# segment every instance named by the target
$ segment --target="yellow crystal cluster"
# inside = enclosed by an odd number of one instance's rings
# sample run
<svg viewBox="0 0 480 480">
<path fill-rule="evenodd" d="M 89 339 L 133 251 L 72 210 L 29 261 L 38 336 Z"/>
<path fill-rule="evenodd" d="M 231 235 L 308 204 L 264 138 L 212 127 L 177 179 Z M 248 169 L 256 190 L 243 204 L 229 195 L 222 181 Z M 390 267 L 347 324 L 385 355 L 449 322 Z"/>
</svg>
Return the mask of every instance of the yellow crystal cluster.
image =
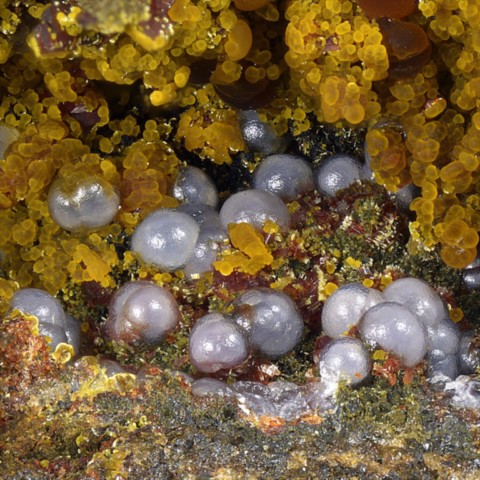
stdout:
<svg viewBox="0 0 480 480">
<path fill-rule="evenodd" d="M 395 120 L 395 126 L 373 125 L 367 135 L 367 143 L 376 179 L 394 191 L 411 181 L 421 189 L 421 195 L 412 202 L 411 209 L 416 212 L 416 221 L 411 224 L 412 247 L 432 248 L 440 243 L 442 259 L 450 266 L 462 269 L 476 258 L 480 227 L 480 165 L 478 155 L 480 151 L 480 118 L 478 100 L 480 93 L 479 61 L 480 43 L 480 1 L 437 0 L 420 2 L 419 9 L 427 22 L 425 28 L 434 47 L 433 60 L 410 81 L 399 80 L 389 86 L 384 108 L 387 117 Z"/>
<path fill-rule="evenodd" d="M 214 263 L 214 268 L 225 276 L 230 275 L 233 271 L 237 271 L 255 275 L 266 266 L 271 265 L 274 259 L 269 249 L 265 244 L 263 236 L 249 224 L 245 223 L 229 224 L 229 235 L 232 245 L 237 251 L 228 251 L 223 252 L 222 258 Z"/>
<path fill-rule="evenodd" d="M 380 106 L 378 95 L 372 87 L 372 82 L 387 78 L 389 64 L 386 47 L 382 43 L 382 36 L 376 22 L 369 19 L 358 10 L 354 2 L 335 0 L 297 0 L 290 3 L 286 11 L 288 23 L 285 34 L 285 40 L 288 50 L 285 56 L 285 60 L 290 69 L 290 75 L 293 86 L 298 89 L 295 93 L 303 98 L 310 111 L 314 111 L 319 121 L 332 122 L 345 121 L 356 126 L 380 113 Z"/>
</svg>

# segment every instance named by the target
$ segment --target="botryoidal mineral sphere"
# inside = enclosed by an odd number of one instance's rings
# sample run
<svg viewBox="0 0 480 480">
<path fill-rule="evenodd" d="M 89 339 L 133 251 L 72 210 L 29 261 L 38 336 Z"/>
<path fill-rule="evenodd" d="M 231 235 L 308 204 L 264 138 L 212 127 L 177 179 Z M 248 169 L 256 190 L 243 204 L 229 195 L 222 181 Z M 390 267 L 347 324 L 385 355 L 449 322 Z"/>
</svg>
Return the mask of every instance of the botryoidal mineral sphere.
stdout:
<svg viewBox="0 0 480 480">
<path fill-rule="evenodd" d="M 284 152 L 288 144 L 288 139 L 284 136 L 278 136 L 272 127 L 267 123 L 260 120 L 259 116 L 255 110 L 246 110 L 244 111 L 239 111 L 240 129 L 244 140 L 250 151 L 256 152 L 267 155 Z"/>
<path fill-rule="evenodd" d="M 220 215 L 223 225 L 227 228 L 229 224 L 244 223 L 250 224 L 260 230 L 267 220 L 274 222 L 283 230 L 287 230 L 290 224 L 290 215 L 284 202 L 279 197 L 269 192 L 255 189 L 251 189 L 234 194 L 227 199 L 220 210 Z"/>
<path fill-rule="evenodd" d="M 348 384 L 353 385 L 360 383 L 370 374 L 371 366 L 370 354 L 363 342 L 357 339 L 348 337 L 334 339 L 325 347 L 320 356 L 319 365 L 319 370 L 322 382 L 338 384 L 339 381 L 344 381 Z"/>
<path fill-rule="evenodd" d="M 208 175 L 202 170 L 196 167 L 188 166 L 181 169 L 177 176 L 173 189 L 173 196 L 185 204 L 200 203 L 213 207 L 217 207 L 218 201 L 218 192 L 216 186 Z"/>
<path fill-rule="evenodd" d="M 358 283 L 350 283 L 342 286 L 330 295 L 325 302 L 321 317 L 322 327 L 325 334 L 333 338 L 338 338 L 347 333 L 350 329 L 358 324 L 364 312 L 373 306 L 384 301 L 384 299 L 381 292 L 372 288 L 368 288 Z"/>
<path fill-rule="evenodd" d="M 47 342 L 52 350 L 53 352 L 60 343 L 69 343 L 66 334 L 65 329 L 57 325 L 52 324 L 48 323 L 39 322 L 38 326 L 39 334 L 47 339 Z"/>
<path fill-rule="evenodd" d="M 287 154 L 278 154 L 265 157 L 254 172 L 253 181 L 253 185 L 255 189 L 263 190 L 274 194 L 281 198 L 284 202 L 290 202 L 296 199 L 300 195 L 311 191 L 315 188 L 313 171 L 310 165 L 302 158 L 298 156 Z"/>
<path fill-rule="evenodd" d="M 364 178 L 362 163 L 354 157 L 344 154 L 337 154 L 323 160 L 319 166 L 315 171 L 315 181 L 318 192 L 328 197 L 334 197 L 338 191 L 346 188 L 355 182 Z"/>
<path fill-rule="evenodd" d="M 253 350 L 269 358 L 277 358 L 291 351 L 301 340 L 304 326 L 303 320 L 294 302 L 285 293 L 266 288 L 257 288 L 244 291 L 234 302 L 235 309 L 233 315 L 235 321 L 249 333 L 249 340 Z"/>
<path fill-rule="evenodd" d="M 191 216 L 199 224 L 200 231 L 192 255 L 187 261 L 183 268 L 183 272 L 187 278 L 191 279 L 196 278 L 203 273 L 212 270 L 214 261 L 215 261 L 220 250 L 220 245 L 227 241 L 228 235 L 226 230 L 222 223 L 218 212 L 208 205 L 197 203 L 191 204 L 183 204 L 176 209 Z"/>
<path fill-rule="evenodd" d="M 25 314 L 35 316 L 38 320 L 39 333 L 46 338 L 51 350 L 55 350 L 59 343 L 67 343 L 73 346 L 75 355 L 79 352 L 81 340 L 81 331 L 79 322 L 74 318 L 66 314 L 60 302 L 46 291 L 35 288 L 23 288 L 14 293 L 10 306 L 11 310 L 17 309 Z"/>
<path fill-rule="evenodd" d="M 182 268 L 193 254 L 200 229 L 196 221 L 189 214 L 169 209 L 161 209 L 153 212 L 144 219 L 136 228 L 132 237 L 132 249 L 145 263 L 153 265 L 164 271 L 173 271 Z"/>
<path fill-rule="evenodd" d="M 43 290 L 35 288 L 27 288 L 16 291 L 11 302 L 11 309 L 17 309 L 24 313 L 37 317 L 40 323 L 47 323 L 65 328 L 66 324 L 66 318 L 64 310 L 59 301 L 47 292 Z"/>
<path fill-rule="evenodd" d="M 191 332 L 189 343 L 189 350 L 190 360 L 193 366 L 202 372 L 209 373 L 213 373 L 225 369 L 231 369 L 237 367 L 246 360 L 249 354 L 249 347 L 245 330 L 227 317 L 220 313 L 210 313 L 198 320 Z"/>
<path fill-rule="evenodd" d="M 109 315 L 105 327 L 108 337 L 117 341 L 121 340 L 128 344 L 142 343 L 149 344 L 158 344 L 162 342 L 167 334 L 175 328 L 179 322 L 181 317 L 176 300 L 167 289 L 147 281 L 133 281 L 123 285 L 114 295 L 109 306 Z"/>
<path fill-rule="evenodd" d="M 120 204 L 120 198 L 114 187 L 108 181 L 96 176 L 91 176 L 80 181 L 72 187 L 67 187 L 61 179 L 54 181 L 49 191 L 47 202 L 50 214 L 56 223 L 65 230 L 74 232 L 95 230 L 109 224 L 114 218 L 118 211 Z"/>
<path fill-rule="evenodd" d="M 448 316 L 448 312 L 442 299 L 427 282 L 416 278 L 407 277 L 396 280 L 386 287 L 383 293 L 385 300 L 402 304 L 416 314 L 418 318 L 425 327 L 431 326 L 438 322 L 443 318 Z"/>
<path fill-rule="evenodd" d="M 222 242 L 228 239 L 227 229 L 223 225 L 219 214 L 215 209 L 207 205 L 200 203 L 193 203 L 189 204 L 183 204 L 178 207 L 177 211 L 185 213 L 191 216 L 196 221 L 200 228 L 200 232 L 215 241 Z"/>
<path fill-rule="evenodd" d="M 412 367 L 420 363 L 427 352 L 427 341 L 425 329 L 415 314 L 404 306 L 398 303 L 392 302 L 384 302 L 376 305 L 366 311 L 359 325 L 359 329 L 362 340 L 373 348 L 378 348 L 391 353 L 398 357 L 404 366 L 408 367 Z"/>
<path fill-rule="evenodd" d="M 478 254 L 475 260 L 464 269 L 462 273 L 463 282 L 468 290 L 476 290 L 480 289 L 480 254 Z"/>
</svg>

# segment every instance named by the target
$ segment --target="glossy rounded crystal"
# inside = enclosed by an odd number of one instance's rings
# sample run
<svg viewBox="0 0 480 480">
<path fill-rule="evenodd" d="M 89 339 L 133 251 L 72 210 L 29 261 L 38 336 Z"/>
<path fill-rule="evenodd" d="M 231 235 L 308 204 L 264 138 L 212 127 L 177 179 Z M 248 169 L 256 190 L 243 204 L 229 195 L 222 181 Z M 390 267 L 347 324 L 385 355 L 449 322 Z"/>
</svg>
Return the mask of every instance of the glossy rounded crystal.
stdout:
<svg viewBox="0 0 480 480">
<path fill-rule="evenodd" d="M 360 383 L 370 374 L 371 366 L 370 354 L 364 344 L 358 339 L 347 337 L 336 339 L 331 342 L 325 347 L 320 356 L 319 367 L 320 376 L 323 382 L 335 382 L 344 381 L 349 384 L 354 385 Z"/>
<path fill-rule="evenodd" d="M 123 285 L 114 295 L 109 306 L 109 315 L 106 326 L 107 333 L 110 338 L 116 340 L 121 340 L 127 343 L 137 343 L 158 344 L 163 341 L 166 334 L 175 328 L 180 320 L 180 313 L 175 298 L 168 290 L 153 283 L 145 281 L 135 281 Z"/>
<path fill-rule="evenodd" d="M 448 318 L 444 318 L 432 326 L 427 327 L 428 339 L 428 348 L 429 352 L 434 351 L 441 352 L 444 356 L 457 353 L 459 349 L 461 335 L 458 326 Z"/>
<path fill-rule="evenodd" d="M 414 313 L 401 304 L 392 302 L 386 302 L 374 306 L 365 312 L 359 325 L 359 329 L 361 337 L 365 342 L 373 347 L 381 349 L 397 356 L 404 366 L 411 367 L 416 365 L 421 362 L 427 351 L 427 336 L 424 327 Z"/>
<path fill-rule="evenodd" d="M 161 209 L 150 214 L 137 226 L 132 237 L 132 250 L 137 253 L 145 263 L 154 265 L 165 271 L 172 271 L 182 268 L 192 255 L 200 230 L 196 221 L 189 215 L 182 212 L 166 209 Z"/>
<path fill-rule="evenodd" d="M 268 124 L 261 121 L 256 111 L 254 110 L 239 111 L 240 128 L 243 138 L 250 151 L 257 152 L 266 155 L 284 152 L 287 145 L 287 143 L 285 136 L 278 136 L 272 127 Z"/>
<path fill-rule="evenodd" d="M 254 188 L 270 192 L 280 197 L 283 201 L 288 202 L 295 200 L 298 196 L 314 189 L 314 180 L 312 168 L 305 160 L 298 156 L 286 154 L 278 154 L 269 156 L 263 159 L 254 174 L 253 181 Z"/>
<path fill-rule="evenodd" d="M 216 186 L 208 175 L 198 167 L 188 166 L 181 169 L 176 179 L 173 189 L 173 195 L 180 201 L 188 204 L 193 203 L 202 203 L 212 207 L 216 207 L 218 203 L 218 194 Z"/>
<path fill-rule="evenodd" d="M 197 204 L 185 204 L 177 208 L 177 210 L 191 215 L 200 227 L 199 235 L 196 242 L 193 253 L 184 266 L 183 271 L 187 278 L 196 278 L 203 273 L 213 269 L 213 262 L 217 259 L 217 255 L 220 251 L 220 244 L 227 240 L 228 236 L 225 228 L 222 223 L 218 212 L 208 205 L 196 203 Z"/>
<path fill-rule="evenodd" d="M 102 178 L 96 176 L 92 176 L 78 182 L 72 187 L 67 188 L 62 180 L 56 180 L 52 185 L 49 192 L 47 201 L 50 214 L 56 223 L 64 229 L 70 231 L 93 230 L 104 226 L 110 223 L 117 213 L 120 203 L 119 195 L 111 184 Z"/>
<path fill-rule="evenodd" d="M 382 294 L 377 290 L 366 287 L 358 283 L 351 283 L 343 285 L 339 288 L 331 295 L 326 300 L 323 308 L 321 317 L 322 327 L 325 334 L 333 338 L 339 338 L 350 330 L 350 329 L 358 324 L 364 312 L 373 306 L 384 301 Z"/>
<path fill-rule="evenodd" d="M 190 360 L 193 366 L 199 370 L 206 373 L 212 373 L 224 369 L 231 369 L 237 367 L 247 359 L 249 352 L 248 344 L 245 331 L 231 320 L 220 313 L 210 313 L 198 320 L 190 334 L 189 347 Z"/>
<path fill-rule="evenodd" d="M 438 360 L 429 358 L 429 374 L 431 378 L 439 375 L 451 379 L 455 379 L 459 375 L 460 371 L 460 365 L 458 356 L 454 354 L 449 354 Z"/>
<path fill-rule="evenodd" d="M 235 301 L 234 319 L 249 333 L 249 339 L 253 349 L 270 358 L 275 358 L 284 355 L 293 349 L 301 339 L 304 326 L 303 320 L 293 300 L 285 293 L 266 288 L 258 288 L 245 291 Z"/>
<path fill-rule="evenodd" d="M 384 297 L 386 301 L 400 303 L 413 312 L 418 318 L 424 326 L 431 326 L 441 321 L 443 318 L 448 317 L 448 312 L 442 299 L 425 281 L 415 278 L 407 277 L 396 280 L 389 285 L 383 292 Z"/>
<path fill-rule="evenodd" d="M 324 159 L 320 165 L 315 171 L 315 179 L 317 190 L 322 194 L 329 197 L 335 196 L 338 191 L 346 188 L 356 181 L 363 177 L 363 166 L 358 159 L 345 154 L 338 154 L 331 157 Z"/>
<path fill-rule="evenodd" d="M 219 213 L 213 208 L 207 205 L 200 203 L 193 203 L 191 204 L 186 204 L 180 205 L 177 209 L 177 211 L 185 213 L 191 216 L 196 221 L 200 228 L 200 232 L 215 241 L 220 242 L 228 239 L 228 234 L 221 220 Z"/>
<path fill-rule="evenodd" d="M 290 215 L 286 206 L 282 200 L 274 194 L 260 190 L 252 189 L 236 193 L 229 197 L 225 202 L 220 211 L 220 215 L 222 222 L 225 227 L 233 223 L 248 223 L 260 230 L 268 219 L 273 222 L 286 231 L 290 224 Z"/>
<path fill-rule="evenodd" d="M 480 289 L 480 256 L 477 255 L 477 258 L 462 271 L 462 276 L 465 287 L 469 290 L 476 290 Z"/>
<path fill-rule="evenodd" d="M 194 247 L 193 255 L 188 260 L 183 268 L 183 272 L 188 279 L 196 278 L 203 273 L 213 270 L 213 262 L 216 261 L 218 253 L 220 253 L 220 247 L 218 243 L 209 237 L 209 235 L 201 232 Z"/>
<path fill-rule="evenodd" d="M 43 336 L 46 340 L 48 344 L 53 352 L 60 343 L 69 343 L 64 329 L 60 326 L 49 323 L 40 322 L 38 327 L 39 329 L 39 334 Z"/>
<path fill-rule="evenodd" d="M 67 339 L 67 343 L 71 345 L 74 349 L 74 353 L 77 354 L 79 353 L 81 344 L 81 326 L 79 321 L 70 315 L 67 314 L 66 317 L 65 330 L 65 334 Z"/>
<path fill-rule="evenodd" d="M 17 309 L 26 314 L 35 316 L 42 323 L 48 323 L 60 327 L 64 329 L 66 325 L 66 317 L 63 309 L 59 301 L 47 292 L 43 290 L 34 288 L 26 288 L 16 291 L 11 302 L 11 309 Z"/>
</svg>

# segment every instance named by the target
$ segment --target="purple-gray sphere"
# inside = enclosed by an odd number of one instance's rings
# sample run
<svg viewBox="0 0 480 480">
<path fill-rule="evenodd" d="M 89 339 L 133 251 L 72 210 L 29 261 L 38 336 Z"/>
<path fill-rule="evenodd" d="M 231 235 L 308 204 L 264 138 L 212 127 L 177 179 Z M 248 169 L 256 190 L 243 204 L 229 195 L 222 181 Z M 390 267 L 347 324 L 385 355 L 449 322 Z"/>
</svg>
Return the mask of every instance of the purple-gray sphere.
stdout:
<svg viewBox="0 0 480 480">
<path fill-rule="evenodd" d="M 66 325 L 66 317 L 63 308 L 58 300 L 47 292 L 43 290 L 35 288 L 26 288 L 16 291 L 11 302 L 11 309 L 17 309 L 26 314 L 36 316 L 40 323 L 49 323 L 60 327 L 64 329 Z"/>
<path fill-rule="evenodd" d="M 407 277 L 396 280 L 386 287 L 383 294 L 386 301 L 400 303 L 410 310 L 415 314 L 425 327 L 432 326 L 441 321 L 443 318 L 448 317 L 448 312 L 442 299 L 433 289 L 428 283 L 417 278 Z"/>
<path fill-rule="evenodd" d="M 249 334 L 250 342 L 254 350 L 270 358 L 277 358 L 291 351 L 301 340 L 304 324 L 303 320 L 293 300 L 285 293 L 266 288 L 255 288 L 244 292 L 234 302 L 236 309 L 234 313 L 234 318 Z"/>
<path fill-rule="evenodd" d="M 254 172 L 253 183 L 254 188 L 270 192 L 278 196 L 285 202 L 290 202 L 296 199 L 300 195 L 311 191 L 315 188 L 313 172 L 311 166 L 302 158 L 294 155 L 284 154 L 278 154 L 265 157 Z"/>
<path fill-rule="evenodd" d="M 145 263 L 153 265 L 165 271 L 173 271 L 182 268 L 193 254 L 194 249 L 200 229 L 196 221 L 188 214 L 174 210 L 160 209 L 147 216 L 136 228 L 132 238 L 132 249 Z"/>
<path fill-rule="evenodd" d="M 94 230 L 109 224 L 113 219 L 117 213 L 120 205 L 120 198 L 115 188 L 108 182 L 101 177 L 91 176 L 79 182 L 73 190 L 67 190 L 61 179 L 55 181 L 52 185 L 49 192 L 47 201 L 50 214 L 56 223 L 65 230 L 70 231 Z"/>
<path fill-rule="evenodd" d="M 358 339 L 348 337 L 344 337 L 331 341 L 320 354 L 319 371 L 322 381 L 328 383 L 337 383 L 340 381 L 344 381 L 348 384 L 354 385 L 360 383 L 370 374 L 371 366 L 370 354 L 364 344 Z"/>
<path fill-rule="evenodd" d="M 198 320 L 190 334 L 189 347 L 190 360 L 193 366 L 199 370 L 206 373 L 213 373 L 225 369 L 231 369 L 237 367 L 246 360 L 249 354 L 249 348 L 245 331 L 230 319 L 219 313 L 210 313 Z"/>
<path fill-rule="evenodd" d="M 121 340 L 129 344 L 139 343 L 158 344 L 163 340 L 166 334 L 175 328 L 180 320 L 180 313 L 175 298 L 168 290 L 153 283 L 145 281 L 134 281 L 123 285 L 115 294 L 111 300 L 106 328 L 109 338 L 117 341 Z"/>
<path fill-rule="evenodd" d="M 398 357 L 404 366 L 411 367 L 416 365 L 422 361 L 427 351 L 427 335 L 426 330 L 415 314 L 404 306 L 398 303 L 390 302 L 385 302 L 374 306 L 365 312 L 359 325 L 360 334 L 363 340 L 372 347 L 376 347 L 393 354 Z"/>
<path fill-rule="evenodd" d="M 208 175 L 198 167 L 188 166 L 181 169 L 176 179 L 173 189 L 173 194 L 178 200 L 187 204 L 196 203 L 202 203 L 212 207 L 216 207 L 218 203 L 218 194 L 216 186 Z"/>
<path fill-rule="evenodd" d="M 320 165 L 315 171 L 315 178 L 317 189 L 320 193 L 326 196 L 331 197 L 335 196 L 338 191 L 346 188 L 356 181 L 363 178 L 363 166 L 358 159 L 345 154 L 338 154 L 331 157 L 324 159 Z"/>
<path fill-rule="evenodd" d="M 358 283 L 350 283 L 342 286 L 330 295 L 325 302 L 321 317 L 322 327 L 325 334 L 333 338 L 339 338 L 348 332 L 350 329 L 358 324 L 364 312 L 373 306 L 384 301 L 381 293 L 377 290 L 366 287 Z"/>
<path fill-rule="evenodd" d="M 286 230 L 290 224 L 290 215 L 286 206 L 282 200 L 274 194 L 260 190 L 252 189 L 236 193 L 229 197 L 225 202 L 220 211 L 220 215 L 223 225 L 227 228 L 229 224 L 244 223 L 248 223 L 260 230 L 268 219 L 277 224 L 281 229 Z"/>
</svg>

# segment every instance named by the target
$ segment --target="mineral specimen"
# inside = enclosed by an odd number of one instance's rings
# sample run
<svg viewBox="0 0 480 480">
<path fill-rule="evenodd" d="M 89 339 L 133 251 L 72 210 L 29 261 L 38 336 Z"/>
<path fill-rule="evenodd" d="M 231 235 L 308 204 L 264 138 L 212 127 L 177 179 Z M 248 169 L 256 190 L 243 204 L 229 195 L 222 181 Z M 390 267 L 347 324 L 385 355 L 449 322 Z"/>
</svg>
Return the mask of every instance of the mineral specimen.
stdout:
<svg viewBox="0 0 480 480">
<path fill-rule="evenodd" d="M 105 326 L 107 333 L 111 339 L 122 340 L 127 343 L 144 342 L 151 344 L 159 344 L 167 334 L 176 327 L 180 318 L 180 313 L 175 299 L 169 291 L 153 283 L 142 281 L 125 283 L 114 295 L 109 306 L 109 317 Z"/>
<path fill-rule="evenodd" d="M 278 225 L 285 230 L 289 227 L 290 221 L 290 215 L 287 208 L 281 199 L 272 193 L 257 189 L 253 189 L 236 193 L 227 199 L 220 210 L 220 215 L 225 228 L 230 224 L 241 223 L 247 223 L 260 229 L 268 220 Z"/>
<path fill-rule="evenodd" d="M 249 352 L 246 332 L 239 326 L 230 319 L 218 313 L 212 313 L 198 320 L 191 334 L 189 342 L 189 352 L 190 360 L 194 366 L 203 372 L 211 373 L 223 369 L 230 369 L 238 366 L 246 360 Z"/>
<path fill-rule="evenodd" d="M 317 0 L 134 0 L 55 0 L 0 1 L 0 314 L 0 467 L 2 478 L 116 478 L 478 478 L 478 327 L 480 296 L 477 266 L 480 225 L 479 2 L 458 0 L 387 1 Z M 281 178 L 294 192 L 284 199 L 253 189 L 266 155 L 279 153 L 299 159 L 319 174 L 340 155 L 354 160 L 317 180 L 321 193 L 297 185 L 297 176 Z M 174 319 L 146 333 L 143 297 L 117 333 L 108 335 L 119 293 L 130 284 L 145 285 L 145 293 L 170 291 Z M 330 351 L 339 348 L 331 363 L 345 366 L 347 374 L 328 384 L 319 376 Z M 366 329 L 371 314 L 394 307 L 396 323 L 378 319 L 381 329 Z M 235 302 L 251 292 L 271 292 L 263 307 Z M 16 301 L 31 291 L 43 291 L 38 310 Z M 61 326 L 47 320 L 57 300 L 63 313 Z M 287 298 L 278 311 L 269 302 L 274 295 Z M 341 297 L 351 287 L 355 309 Z M 293 324 L 288 339 L 275 334 Z M 329 192 L 322 190 L 325 177 L 335 184 Z M 377 297 L 371 304 L 363 300 L 365 291 Z M 220 213 L 194 200 L 221 207 Z M 360 337 L 374 345 L 365 349 Z"/>
<path fill-rule="evenodd" d="M 138 225 L 132 237 L 132 250 L 137 253 L 145 263 L 152 264 L 165 271 L 173 271 L 183 267 L 192 255 L 199 233 L 199 227 L 192 217 L 181 212 L 161 209 L 152 213 Z"/>
<path fill-rule="evenodd" d="M 357 159 L 347 155 L 338 154 L 324 160 L 315 172 L 315 178 L 318 191 L 322 194 L 329 196 L 334 196 L 340 190 L 346 188 L 354 182 L 363 178 L 362 165 Z"/>
<path fill-rule="evenodd" d="M 300 157 L 284 154 L 266 156 L 261 162 L 254 174 L 253 181 L 253 185 L 255 189 L 264 190 L 277 195 L 285 202 L 291 202 L 301 195 L 312 191 L 314 187 L 314 181 L 311 166 Z"/>
</svg>

